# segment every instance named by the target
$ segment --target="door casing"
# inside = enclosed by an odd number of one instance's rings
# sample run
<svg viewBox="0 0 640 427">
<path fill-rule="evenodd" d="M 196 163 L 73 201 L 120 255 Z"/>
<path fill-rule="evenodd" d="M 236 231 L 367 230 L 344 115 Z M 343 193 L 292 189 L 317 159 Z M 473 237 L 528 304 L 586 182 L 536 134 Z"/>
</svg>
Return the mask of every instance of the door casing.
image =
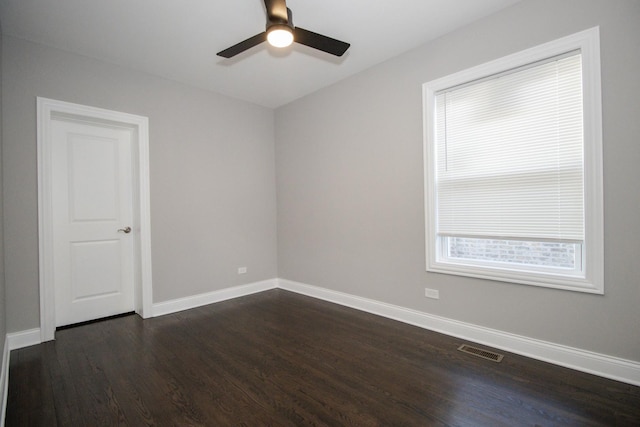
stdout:
<svg viewBox="0 0 640 427">
<path fill-rule="evenodd" d="M 51 121 L 56 120 L 69 120 L 100 124 L 108 124 L 132 129 L 134 137 L 132 142 L 133 196 L 133 228 L 140 230 L 134 236 L 134 305 L 136 313 L 145 318 L 152 317 L 152 286 L 150 222 L 149 155 L 148 118 L 141 116 L 38 97 L 37 102 L 37 133 L 39 241 L 40 331 L 42 342 L 53 340 L 55 336 L 55 300 L 53 274 L 52 201 L 51 169 L 52 151 Z"/>
</svg>

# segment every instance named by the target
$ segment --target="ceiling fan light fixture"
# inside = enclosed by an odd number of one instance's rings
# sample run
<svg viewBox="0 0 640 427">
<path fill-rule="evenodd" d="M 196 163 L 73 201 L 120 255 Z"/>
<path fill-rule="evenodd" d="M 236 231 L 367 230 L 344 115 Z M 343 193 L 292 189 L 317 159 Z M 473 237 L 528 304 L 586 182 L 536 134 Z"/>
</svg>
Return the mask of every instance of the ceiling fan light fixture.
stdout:
<svg viewBox="0 0 640 427">
<path fill-rule="evenodd" d="M 217 55 L 226 58 L 231 58 L 254 47 L 266 41 L 271 45 L 278 48 L 283 48 L 289 46 L 294 42 L 339 57 L 343 55 L 350 46 L 350 44 L 333 38 L 294 26 L 292 17 L 293 17 L 292 11 L 286 5 L 286 0 L 264 0 L 266 15 L 266 23 L 264 31 L 234 45 L 217 53 Z"/>
<path fill-rule="evenodd" d="M 283 24 L 277 24 L 269 27 L 267 31 L 267 40 L 271 45 L 275 47 L 282 48 L 286 47 L 292 44 L 294 40 L 293 32 L 291 28 L 287 25 Z"/>
</svg>

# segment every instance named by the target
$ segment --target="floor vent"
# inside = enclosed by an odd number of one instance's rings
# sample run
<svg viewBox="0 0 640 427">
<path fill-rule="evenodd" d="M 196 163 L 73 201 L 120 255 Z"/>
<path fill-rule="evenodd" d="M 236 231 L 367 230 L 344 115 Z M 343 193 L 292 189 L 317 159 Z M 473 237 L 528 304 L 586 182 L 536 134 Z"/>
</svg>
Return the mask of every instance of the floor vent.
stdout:
<svg viewBox="0 0 640 427">
<path fill-rule="evenodd" d="M 460 351 L 473 355 L 489 360 L 496 362 L 501 362 L 504 356 L 500 354 L 494 352 L 463 344 L 457 349 Z"/>
</svg>

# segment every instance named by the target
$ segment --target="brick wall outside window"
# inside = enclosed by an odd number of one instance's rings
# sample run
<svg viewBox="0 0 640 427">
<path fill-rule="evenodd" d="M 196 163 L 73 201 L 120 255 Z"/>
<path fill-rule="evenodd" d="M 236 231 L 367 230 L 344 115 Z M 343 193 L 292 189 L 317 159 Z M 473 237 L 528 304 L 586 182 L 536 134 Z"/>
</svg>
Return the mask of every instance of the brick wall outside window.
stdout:
<svg viewBox="0 0 640 427">
<path fill-rule="evenodd" d="M 575 265 L 575 246 L 571 244 L 552 242 L 534 242 L 454 237 L 450 237 L 449 242 L 449 256 L 453 258 L 502 262 L 573 269 Z"/>
</svg>

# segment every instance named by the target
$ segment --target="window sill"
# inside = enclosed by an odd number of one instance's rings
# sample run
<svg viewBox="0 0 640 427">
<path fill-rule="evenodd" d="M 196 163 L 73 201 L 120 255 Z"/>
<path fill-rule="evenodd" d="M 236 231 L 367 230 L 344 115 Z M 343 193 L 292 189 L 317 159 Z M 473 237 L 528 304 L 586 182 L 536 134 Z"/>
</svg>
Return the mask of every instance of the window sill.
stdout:
<svg viewBox="0 0 640 427">
<path fill-rule="evenodd" d="M 592 281 L 584 277 L 575 277 L 563 276 L 556 274 L 515 270 L 504 268 L 486 267 L 466 265 L 462 263 L 456 263 L 439 261 L 429 263 L 426 270 L 428 272 L 453 275 L 505 282 L 572 291 L 604 295 L 603 287 L 593 283 Z"/>
</svg>

